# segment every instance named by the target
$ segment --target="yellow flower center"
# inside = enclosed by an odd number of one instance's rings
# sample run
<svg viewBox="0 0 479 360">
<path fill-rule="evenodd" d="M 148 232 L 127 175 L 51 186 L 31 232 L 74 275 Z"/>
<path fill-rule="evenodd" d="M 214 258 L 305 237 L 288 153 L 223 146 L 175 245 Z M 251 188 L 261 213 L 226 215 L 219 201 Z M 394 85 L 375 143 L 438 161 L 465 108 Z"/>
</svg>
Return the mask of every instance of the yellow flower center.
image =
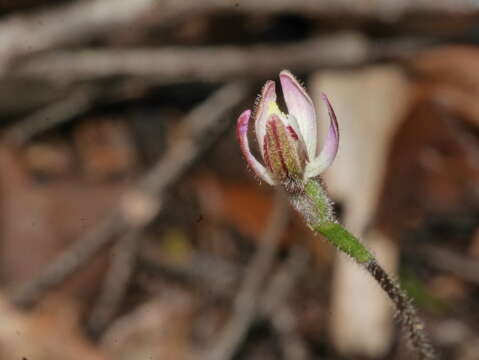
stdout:
<svg viewBox="0 0 479 360">
<path fill-rule="evenodd" d="M 279 115 L 280 117 L 284 117 L 286 116 L 279 108 L 276 102 L 272 101 L 268 103 L 267 108 L 267 115 L 268 117 L 273 114 Z"/>
</svg>

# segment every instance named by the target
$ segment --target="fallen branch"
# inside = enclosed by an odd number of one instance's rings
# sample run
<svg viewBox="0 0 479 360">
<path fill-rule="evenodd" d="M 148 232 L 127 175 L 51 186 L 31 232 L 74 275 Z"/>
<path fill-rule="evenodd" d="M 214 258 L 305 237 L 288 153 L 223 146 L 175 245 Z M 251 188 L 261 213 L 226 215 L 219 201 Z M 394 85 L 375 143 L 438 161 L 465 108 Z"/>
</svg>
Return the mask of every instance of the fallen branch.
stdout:
<svg viewBox="0 0 479 360">
<path fill-rule="evenodd" d="M 479 10 L 478 1 L 456 0 L 405 0 L 394 2 L 387 0 L 365 0 L 352 2 L 348 0 L 327 0 L 323 1 L 305 0 L 269 0 L 265 1 L 245 0 L 238 0 L 234 2 L 219 0 L 187 1 L 167 0 L 85 0 L 70 3 L 29 15 L 13 15 L 0 22 L 0 73 L 4 72 L 12 59 L 59 46 L 66 43 L 76 43 L 107 33 L 117 26 L 128 24 L 142 14 L 153 13 L 149 22 L 156 24 L 165 24 L 192 15 L 222 12 L 256 14 L 296 13 L 308 16 L 345 16 L 377 19 L 385 21 L 397 20 L 410 14 L 445 15 L 455 14 L 472 15 Z"/>
<path fill-rule="evenodd" d="M 75 242 L 42 272 L 37 277 L 15 291 L 12 300 L 17 306 L 28 307 L 34 305 L 47 291 L 61 283 L 92 259 L 95 254 L 120 234 L 129 236 L 149 223 L 161 209 L 161 196 L 167 187 L 173 184 L 197 158 L 231 122 L 224 121 L 224 114 L 238 104 L 246 95 L 247 91 L 244 86 L 236 83 L 224 86 L 203 103 L 194 109 L 183 121 L 184 139 L 178 139 L 175 143 L 150 171 L 142 178 L 134 189 L 126 193 L 119 207 L 115 209 L 111 215 L 99 225 L 89 231 L 82 237 Z M 156 204 L 156 209 L 145 214 L 130 212 L 126 199 L 134 199 L 147 205 Z"/>
</svg>

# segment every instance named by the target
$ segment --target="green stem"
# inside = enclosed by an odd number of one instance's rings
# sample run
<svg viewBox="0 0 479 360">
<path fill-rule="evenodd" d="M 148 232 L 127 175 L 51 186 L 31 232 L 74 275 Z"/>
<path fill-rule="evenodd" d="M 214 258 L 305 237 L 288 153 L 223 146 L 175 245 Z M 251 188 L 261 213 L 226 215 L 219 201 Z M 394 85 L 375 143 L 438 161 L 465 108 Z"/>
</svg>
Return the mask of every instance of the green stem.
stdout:
<svg viewBox="0 0 479 360">
<path fill-rule="evenodd" d="M 349 256 L 369 272 L 387 294 L 397 309 L 402 322 L 409 335 L 412 345 L 417 351 L 421 360 L 434 360 L 436 357 L 425 333 L 423 323 L 417 314 L 416 310 L 406 293 L 402 291 L 397 282 L 393 280 L 377 262 L 375 258 L 360 241 L 335 220 L 332 209 L 332 204 L 319 180 L 311 179 L 304 185 L 304 191 L 290 192 L 291 201 L 296 210 L 302 214 L 310 228 L 315 232 L 322 235 L 341 251 Z"/>
<path fill-rule="evenodd" d="M 329 222 L 323 224 L 312 226 L 313 231 L 322 235 L 329 240 L 332 244 L 361 264 L 367 263 L 375 258 L 372 255 L 364 246 L 364 245 L 338 223 Z"/>
</svg>

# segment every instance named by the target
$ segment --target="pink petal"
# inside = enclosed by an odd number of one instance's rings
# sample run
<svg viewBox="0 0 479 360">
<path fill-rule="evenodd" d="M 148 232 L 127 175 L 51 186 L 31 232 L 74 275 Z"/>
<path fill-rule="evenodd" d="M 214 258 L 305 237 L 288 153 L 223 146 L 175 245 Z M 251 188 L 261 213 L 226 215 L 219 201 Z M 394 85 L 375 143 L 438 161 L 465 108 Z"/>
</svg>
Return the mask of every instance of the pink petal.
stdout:
<svg viewBox="0 0 479 360">
<path fill-rule="evenodd" d="M 256 134 L 261 154 L 264 160 L 264 141 L 266 133 L 266 125 L 269 115 L 268 111 L 268 107 L 270 102 L 276 102 L 275 83 L 270 80 L 265 83 L 262 89 L 261 95 L 258 100 L 254 115 L 255 129 Z"/>
<path fill-rule="evenodd" d="M 339 130 L 336 116 L 332 107 L 327 97 L 324 93 L 321 93 L 321 98 L 325 103 L 328 109 L 330 120 L 330 125 L 325 143 L 318 157 L 313 160 L 306 165 L 305 174 L 305 178 L 309 178 L 314 177 L 320 174 L 330 166 L 334 160 L 337 154 L 339 142 Z"/>
<path fill-rule="evenodd" d="M 317 126 L 315 109 L 311 99 L 304 89 L 290 72 L 284 69 L 280 74 L 280 79 L 286 104 L 288 109 L 288 113 L 296 118 L 303 138 L 305 142 L 308 156 L 310 160 L 316 156 L 317 138 Z"/>
<path fill-rule="evenodd" d="M 275 185 L 276 183 L 271 176 L 265 167 L 260 163 L 257 160 L 252 154 L 249 147 L 248 134 L 248 128 L 251 111 L 246 109 L 239 117 L 237 121 L 237 136 L 240 144 L 240 148 L 247 162 L 250 167 L 260 178 L 266 182 L 271 185 Z"/>
</svg>

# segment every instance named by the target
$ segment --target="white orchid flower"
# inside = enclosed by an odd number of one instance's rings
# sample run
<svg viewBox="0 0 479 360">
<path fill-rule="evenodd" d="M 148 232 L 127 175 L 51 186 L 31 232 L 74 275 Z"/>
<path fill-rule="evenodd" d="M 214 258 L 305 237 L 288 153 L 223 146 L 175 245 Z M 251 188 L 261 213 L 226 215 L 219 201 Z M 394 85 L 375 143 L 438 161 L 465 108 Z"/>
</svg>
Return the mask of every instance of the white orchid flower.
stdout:
<svg viewBox="0 0 479 360">
<path fill-rule="evenodd" d="M 284 184 L 301 181 L 306 181 L 319 175 L 331 165 L 337 155 L 339 140 L 339 132 L 337 120 L 333 109 L 325 94 L 320 94 L 327 107 L 330 119 L 330 125 L 327 137 L 321 151 L 317 152 L 317 118 L 313 102 L 305 90 L 289 71 L 283 70 L 279 75 L 288 114 L 282 113 L 276 102 L 275 81 L 267 81 L 262 90 L 253 116 L 256 135 L 264 165 L 257 160 L 250 150 L 248 139 L 248 126 L 251 115 L 251 110 L 246 110 L 239 116 L 237 124 L 237 133 L 240 144 L 241 150 L 249 166 L 259 178 L 271 185 Z"/>
</svg>

